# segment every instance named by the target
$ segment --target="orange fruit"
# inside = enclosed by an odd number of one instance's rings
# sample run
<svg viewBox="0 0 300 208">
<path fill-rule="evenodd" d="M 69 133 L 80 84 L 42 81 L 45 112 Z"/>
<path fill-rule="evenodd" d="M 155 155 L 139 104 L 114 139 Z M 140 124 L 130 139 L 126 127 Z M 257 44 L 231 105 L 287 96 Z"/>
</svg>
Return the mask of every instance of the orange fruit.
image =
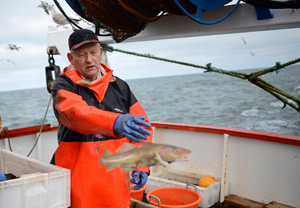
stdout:
<svg viewBox="0 0 300 208">
<path fill-rule="evenodd" d="M 215 178 L 209 175 L 206 175 L 202 176 L 199 180 L 199 186 L 207 188 L 205 187 L 209 187 L 210 183 L 217 181 L 215 179 Z"/>
</svg>

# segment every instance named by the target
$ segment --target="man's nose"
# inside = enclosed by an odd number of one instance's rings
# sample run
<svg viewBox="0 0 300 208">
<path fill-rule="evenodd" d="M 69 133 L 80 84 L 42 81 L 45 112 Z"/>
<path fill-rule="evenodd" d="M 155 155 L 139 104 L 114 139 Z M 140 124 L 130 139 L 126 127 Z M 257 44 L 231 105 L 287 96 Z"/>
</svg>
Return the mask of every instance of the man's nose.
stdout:
<svg viewBox="0 0 300 208">
<path fill-rule="evenodd" d="M 90 53 L 87 53 L 86 58 L 86 62 L 90 63 L 92 61 L 92 57 Z"/>
</svg>

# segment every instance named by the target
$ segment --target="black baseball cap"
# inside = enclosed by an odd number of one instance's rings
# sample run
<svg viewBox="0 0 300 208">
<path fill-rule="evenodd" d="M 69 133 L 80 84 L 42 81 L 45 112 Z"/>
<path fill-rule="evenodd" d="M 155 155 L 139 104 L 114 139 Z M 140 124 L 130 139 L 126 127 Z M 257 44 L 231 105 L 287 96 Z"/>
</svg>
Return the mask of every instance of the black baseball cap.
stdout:
<svg viewBox="0 0 300 208">
<path fill-rule="evenodd" d="M 98 43 L 100 42 L 96 34 L 90 30 L 86 29 L 81 29 L 73 32 L 69 37 L 69 42 L 68 40 L 69 45 L 69 49 L 72 50 L 76 49 L 85 44 L 90 43 Z"/>
</svg>

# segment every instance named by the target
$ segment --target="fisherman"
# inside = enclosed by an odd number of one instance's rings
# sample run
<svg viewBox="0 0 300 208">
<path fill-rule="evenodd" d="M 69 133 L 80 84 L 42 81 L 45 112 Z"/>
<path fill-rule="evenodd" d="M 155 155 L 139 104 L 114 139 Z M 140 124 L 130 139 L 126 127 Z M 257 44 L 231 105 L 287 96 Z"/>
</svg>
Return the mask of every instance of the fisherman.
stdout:
<svg viewBox="0 0 300 208">
<path fill-rule="evenodd" d="M 119 78 L 112 75 L 113 71 L 105 65 L 101 63 L 102 53 L 102 48 L 97 36 L 90 30 L 83 29 L 74 31 L 69 37 L 69 47 L 70 51 L 67 56 L 71 64 L 64 69 L 51 88 L 53 99 L 54 112 L 59 123 L 58 134 L 59 145 L 52 158 L 51 163 L 71 170 L 71 208 L 91 208 L 95 207 L 100 208 L 124 208 L 130 206 L 129 174 L 117 167 L 112 170 L 108 171 L 105 166 L 99 166 L 99 157 L 102 157 L 104 150 L 108 150 L 113 153 L 124 143 L 132 143 L 138 146 L 141 139 L 151 143 L 152 141 L 152 130 L 146 114 L 144 110 L 131 91 L 127 83 Z M 139 189 L 146 183 L 149 172 L 149 167 L 145 167 L 133 171 L 131 181 L 136 184 L 135 189 Z"/>
</svg>

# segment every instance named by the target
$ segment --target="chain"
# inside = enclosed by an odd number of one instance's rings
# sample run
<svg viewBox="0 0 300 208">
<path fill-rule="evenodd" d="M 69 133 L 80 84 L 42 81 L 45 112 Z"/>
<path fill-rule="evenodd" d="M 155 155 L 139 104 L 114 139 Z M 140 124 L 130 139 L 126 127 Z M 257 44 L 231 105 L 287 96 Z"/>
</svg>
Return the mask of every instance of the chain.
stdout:
<svg viewBox="0 0 300 208">
<path fill-rule="evenodd" d="M 53 50 L 50 50 L 48 56 L 48 61 L 49 65 L 55 65 L 55 61 L 53 55 Z"/>
</svg>

